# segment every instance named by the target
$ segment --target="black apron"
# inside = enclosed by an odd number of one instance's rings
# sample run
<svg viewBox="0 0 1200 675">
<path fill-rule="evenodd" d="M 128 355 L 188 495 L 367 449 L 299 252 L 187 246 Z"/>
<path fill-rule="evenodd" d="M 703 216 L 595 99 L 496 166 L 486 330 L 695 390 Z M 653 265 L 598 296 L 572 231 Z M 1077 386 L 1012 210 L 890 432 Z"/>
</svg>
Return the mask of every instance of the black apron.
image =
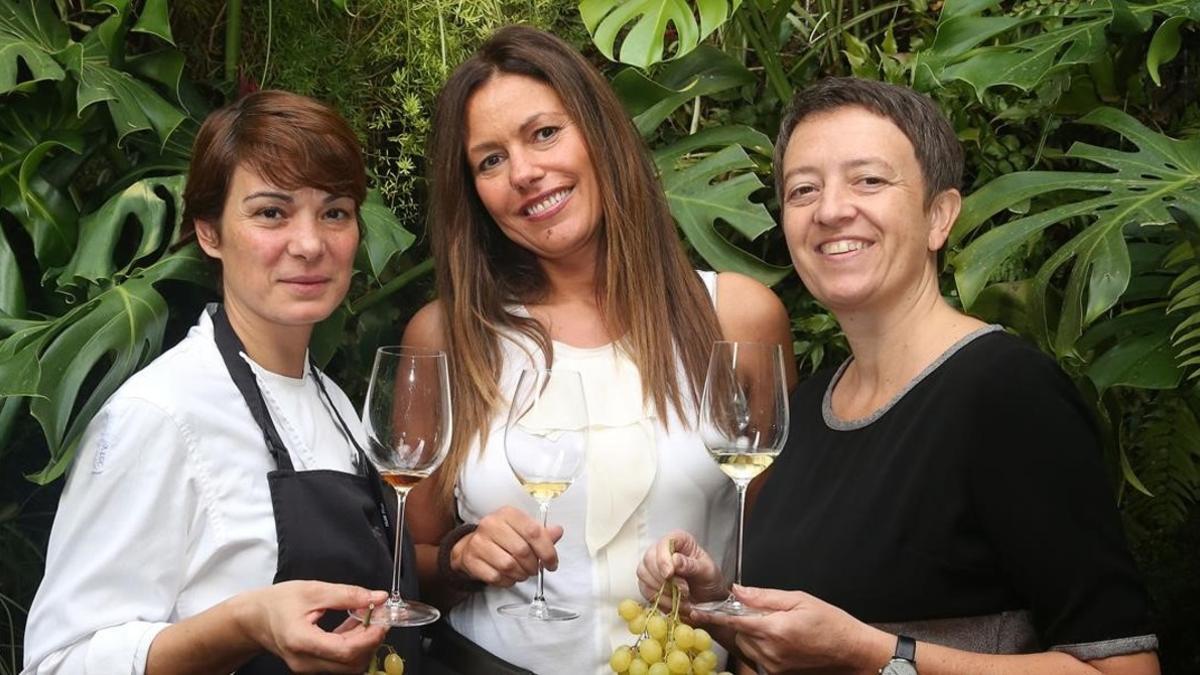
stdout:
<svg viewBox="0 0 1200 675">
<path fill-rule="evenodd" d="M 278 560 L 274 583 L 292 580 L 315 580 L 356 585 L 375 590 L 391 590 L 395 515 L 394 500 L 385 500 L 381 480 L 333 403 L 312 361 L 309 369 L 331 413 L 357 451 L 357 475 L 331 470 L 296 471 L 287 449 L 274 426 L 252 370 L 240 355 L 244 347 L 231 326 L 222 306 L 212 312 L 215 341 L 229 373 L 264 436 L 265 443 L 278 468 L 268 474 L 278 545 Z M 422 673 L 419 628 L 393 628 L 385 639 L 406 661 L 406 673 Z M 401 595 L 416 600 L 418 591 L 414 548 L 406 535 L 402 544 Z M 282 675 L 290 672 L 280 657 L 264 652 L 240 668 L 237 675 Z M 333 630 L 348 617 L 343 611 L 330 611 L 317 622 L 324 630 Z"/>
</svg>

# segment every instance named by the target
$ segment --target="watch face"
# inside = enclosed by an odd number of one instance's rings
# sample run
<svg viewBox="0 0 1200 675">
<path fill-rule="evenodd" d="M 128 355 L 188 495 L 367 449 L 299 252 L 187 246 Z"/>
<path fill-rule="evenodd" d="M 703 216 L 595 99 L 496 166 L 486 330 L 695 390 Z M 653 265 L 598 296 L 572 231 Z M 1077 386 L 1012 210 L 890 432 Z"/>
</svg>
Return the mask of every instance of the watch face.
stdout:
<svg viewBox="0 0 1200 675">
<path fill-rule="evenodd" d="M 918 671 L 912 662 L 902 659 L 893 659 L 880 670 L 880 675 L 918 675 Z"/>
</svg>

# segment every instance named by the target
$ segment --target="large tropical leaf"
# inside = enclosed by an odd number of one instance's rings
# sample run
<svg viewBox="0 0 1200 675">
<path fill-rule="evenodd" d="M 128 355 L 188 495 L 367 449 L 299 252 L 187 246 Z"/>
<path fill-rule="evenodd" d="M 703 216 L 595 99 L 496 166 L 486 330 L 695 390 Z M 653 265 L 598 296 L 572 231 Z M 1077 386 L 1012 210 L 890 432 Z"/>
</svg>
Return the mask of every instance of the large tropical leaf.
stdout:
<svg viewBox="0 0 1200 675">
<path fill-rule="evenodd" d="M 747 127 L 719 127 L 693 135 L 657 152 L 655 158 L 672 213 L 691 244 L 716 270 L 741 272 L 771 286 L 788 274 L 791 268 L 772 265 L 737 247 L 716 230 L 717 220 L 727 223 L 749 240 L 753 240 L 776 225 L 764 205 L 749 200 L 749 196 L 764 186 L 752 170 L 756 166 L 743 148 L 748 148 L 769 156 L 771 144 L 763 134 Z M 697 154 L 701 149 L 722 148 L 710 154 Z"/>
<path fill-rule="evenodd" d="M 970 307 L 998 267 L 1028 241 L 1055 224 L 1091 221 L 1055 252 L 1034 277 L 1031 292 L 1031 316 L 1038 337 L 1053 347 L 1060 356 L 1069 354 L 1083 329 L 1115 304 L 1129 284 L 1130 264 L 1123 229 L 1174 222 L 1169 206 L 1200 213 L 1200 138 L 1179 141 L 1152 131 L 1121 111 L 1101 107 L 1079 121 L 1114 131 L 1138 147 L 1134 152 L 1079 143 L 1072 146 L 1065 156 L 1106 165 L 1113 172 L 1020 172 L 999 177 L 968 198 L 951 238 L 953 246 L 997 214 L 1035 198 L 1062 191 L 1100 193 L 1038 211 L 993 228 L 970 243 L 953 260 L 955 277 L 964 306 Z M 1046 307 L 1052 277 L 1069 261 L 1073 261 L 1056 327 L 1051 325 L 1051 316 Z"/>
<path fill-rule="evenodd" d="M 1128 3 L 1123 0 L 1099 0 L 1083 3 L 1063 16 L 985 16 L 984 12 L 1001 6 L 1000 0 L 948 0 L 942 14 L 935 38 L 929 48 L 918 53 L 914 62 L 914 84 L 919 90 L 930 91 L 949 81 L 960 80 L 970 84 L 980 99 L 991 88 L 1006 85 L 1029 91 L 1055 72 L 1074 66 L 1094 63 L 1105 57 L 1108 44 L 1107 30 L 1146 30 L 1154 13 L 1191 12 L 1187 4 L 1200 5 L 1191 0 L 1144 5 Z"/>
<path fill-rule="evenodd" d="M 60 287 L 88 283 L 96 283 L 127 274 L 130 269 L 177 238 L 183 210 L 182 194 L 185 180 L 184 176 L 145 179 L 133 184 L 110 199 L 100 209 L 83 217 L 80 222 L 80 237 L 71 260 L 59 276 L 57 282 Z M 114 259 L 118 243 L 131 225 L 138 229 L 136 248 L 122 262 Z"/>
<path fill-rule="evenodd" d="M 612 79 L 612 86 L 633 118 L 639 133 L 648 138 L 670 114 L 686 101 L 755 82 L 755 77 L 741 62 L 713 47 L 701 46 L 686 56 L 665 66 L 655 81 L 636 68 L 625 68 Z"/>
<path fill-rule="evenodd" d="M 8 93 L 22 83 L 17 82 L 19 64 L 23 62 L 31 74 L 30 82 L 49 80 L 61 80 L 66 75 L 53 56 L 67 47 L 70 40 L 66 26 L 54 15 L 51 3 L 43 0 L 0 0 L 0 94 Z"/>
<path fill-rule="evenodd" d="M 644 69 L 657 62 L 684 56 L 696 48 L 698 43 L 727 21 L 740 5 L 742 0 L 581 0 L 579 7 L 580 14 L 597 47 L 606 57 Z M 674 44 L 670 43 L 668 34 L 673 34 Z M 618 48 L 617 41 L 623 34 L 623 40 Z"/>
<path fill-rule="evenodd" d="M 208 266 L 195 247 L 189 247 L 160 261 L 98 295 L 63 316 L 50 319 L 21 331 L 0 342 L 0 374 L 16 374 L 21 387 L 10 385 L 0 390 L 0 396 L 31 396 L 30 411 L 42 427 L 50 449 L 50 458 L 45 468 L 29 478 L 43 484 L 54 480 L 66 469 L 81 432 L 104 401 L 127 378 L 159 354 L 169 309 L 165 300 L 153 285 L 168 279 L 203 284 L 210 283 Z"/>
</svg>

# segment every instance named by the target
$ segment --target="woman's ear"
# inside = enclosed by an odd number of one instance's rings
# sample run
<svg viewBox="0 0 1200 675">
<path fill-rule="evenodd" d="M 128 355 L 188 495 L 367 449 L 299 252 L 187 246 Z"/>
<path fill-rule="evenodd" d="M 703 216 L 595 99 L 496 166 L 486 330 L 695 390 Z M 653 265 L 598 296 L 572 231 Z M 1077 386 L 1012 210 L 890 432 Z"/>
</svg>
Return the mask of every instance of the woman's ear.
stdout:
<svg viewBox="0 0 1200 675">
<path fill-rule="evenodd" d="M 962 197 L 960 192 L 956 189 L 951 188 L 942 192 L 935 196 L 928 210 L 930 222 L 930 228 L 928 238 L 928 247 L 931 252 L 935 252 L 941 249 L 945 244 L 961 210 L 962 204 Z"/>
<path fill-rule="evenodd" d="M 209 256 L 215 259 L 221 259 L 219 231 L 215 225 L 207 220 L 195 219 L 194 224 L 197 239 L 203 251 Z"/>
</svg>

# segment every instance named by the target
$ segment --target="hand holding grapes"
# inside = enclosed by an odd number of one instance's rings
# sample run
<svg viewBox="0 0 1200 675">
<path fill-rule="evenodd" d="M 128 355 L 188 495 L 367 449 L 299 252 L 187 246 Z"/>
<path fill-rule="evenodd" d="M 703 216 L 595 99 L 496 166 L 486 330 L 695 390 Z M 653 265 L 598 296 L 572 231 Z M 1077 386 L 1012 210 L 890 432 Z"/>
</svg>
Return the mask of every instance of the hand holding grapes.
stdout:
<svg viewBox="0 0 1200 675">
<path fill-rule="evenodd" d="M 482 518 L 476 530 L 458 542 L 453 549 L 450 562 L 453 569 L 492 586 L 508 587 L 536 575 L 539 559 L 549 571 L 556 569 L 558 561 L 555 543 L 562 537 L 563 531 L 559 525 L 545 528 L 526 512 L 511 506 L 506 506 Z"/>
<path fill-rule="evenodd" d="M 382 591 L 372 591 L 354 586 L 313 581 L 288 581 L 238 596 L 238 621 L 245 633 L 261 647 L 279 656 L 293 672 L 362 672 L 386 634 L 385 626 L 363 626 L 350 619 L 333 632 L 325 632 L 315 623 L 326 611 L 357 609 L 385 602 L 388 595 Z"/>
<path fill-rule="evenodd" d="M 690 533 L 676 529 L 665 536 L 645 553 L 637 571 L 639 585 L 642 595 L 648 600 L 654 599 L 667 579 L 674 578 L 676 586 L 680 588 L 685 616 L 692 602 L 703 602 L 722 599 L 728 594 L 728 588 L 719 567 Z"/>
</svg>

